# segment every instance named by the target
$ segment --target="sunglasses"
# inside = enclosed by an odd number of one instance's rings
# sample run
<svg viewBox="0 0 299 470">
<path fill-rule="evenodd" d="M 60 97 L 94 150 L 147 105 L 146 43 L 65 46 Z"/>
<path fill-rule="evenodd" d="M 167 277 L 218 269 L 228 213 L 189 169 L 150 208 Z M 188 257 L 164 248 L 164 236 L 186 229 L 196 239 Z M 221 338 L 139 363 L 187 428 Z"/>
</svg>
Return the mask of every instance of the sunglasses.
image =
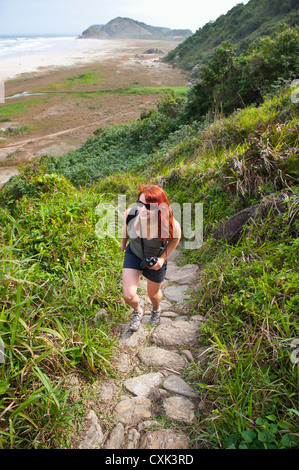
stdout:
<svg viewBox="0 0 299 470">
<path fill-rule="evenodd" d="M 145 208 L 149 211 L 157 210 L 158 208 L 158 207 L 152 204 L 145 203 L 138 199 L 137 202 L 137 206 L 140 208 L 144 206 L 145 206 Z"/>
</svg>

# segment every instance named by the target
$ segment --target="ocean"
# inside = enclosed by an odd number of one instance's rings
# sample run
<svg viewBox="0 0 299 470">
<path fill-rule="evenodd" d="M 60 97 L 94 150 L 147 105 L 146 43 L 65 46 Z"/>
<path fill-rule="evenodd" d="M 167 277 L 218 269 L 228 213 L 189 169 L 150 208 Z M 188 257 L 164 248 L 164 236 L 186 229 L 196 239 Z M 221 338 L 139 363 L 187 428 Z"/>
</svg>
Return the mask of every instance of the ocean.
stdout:
<svg viewBox="0 0 299 470">
<path fill-rule="evenodd" d="M 10 36 L 0 36 L 0 60 L 7 58 L 17 57 L 30 54 L 45 52 L 54 52 L 64 50 L 72 49 L 75 47 L 77 36 Z"/>
</svg>

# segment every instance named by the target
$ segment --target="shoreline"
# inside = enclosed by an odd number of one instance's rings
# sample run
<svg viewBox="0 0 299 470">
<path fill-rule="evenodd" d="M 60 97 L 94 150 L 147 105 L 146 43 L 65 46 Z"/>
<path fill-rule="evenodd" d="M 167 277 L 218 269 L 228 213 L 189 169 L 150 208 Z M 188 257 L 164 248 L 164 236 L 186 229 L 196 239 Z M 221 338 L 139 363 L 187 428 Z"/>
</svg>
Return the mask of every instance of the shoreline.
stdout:
<svg viewBox="0 0 299 470">
<path fill-rule="evenodd" d="M 17 56 L 12 57 L 0 58 L 0 81 L 4 82 L 16 79 L 28 74 L 37 73 L 41 73 L 61 67 L 72 67 L 90 64 L 95 62 L 99 62 L 106 59 L 113 54 L 119 56 L 125 54 L 128 47 L 135 47 L 129 42 L 133 40 L 104 40 L 82 39 L 75 38 L 70 48 L 53 51 L 49 51 L 25 53 Z"/>
<path fill-rule="evenodd" d="M 168 52 L 176 46 L 178 42 L 145 40 L 97 40 L 79 39 L 81 46 L 87 53 L 72 53 L 66 60 L 66 50 L 58 54 L 46 53 L 42 67 L 40 53 L 21 56 L 22 63 L 26 63 L 26 68 L 16 68 L 16 63 L 19 58 L 0 60 L 0 66 L 5 62 L 10 65 L 6 69 L 6 76 L 10 77 L 5 84 L 5 93 L 7 97 L 26 91 L 34 93 L 43 92 L 44 96 L 22 96 L 5 100 L 4 104 L 0 104 L 0 188 L 12 175 L 18 173 L 17 166 L 39 156 L 46 155 L 60 156 L 78 148 L 89 138 L 93 136 L 95 130 L 103 127 L 127 124 L 140 117 L 140 113 L 154 108 L 157 100 L 161 98 L 159 87 L 181 87 L 187 84 L 187 73 L 166 63 L 157 60 L 161 55 L 142 55 L 146 50 L 155 47 Z M 138 87 L 156 88 L 157 92 L 139 93 L 99 93 L 106 90 L 128 89 Z M 1 106 L 20 108 L 12 114 L 1 114 Z M 90 75 L 93 81 L 80 81 L 80 76 Z M 16 132 L 10 132 L 8 128 L 16 128 Z M 92 41 L 93 49 L 88 45 Z"/>
</svg>

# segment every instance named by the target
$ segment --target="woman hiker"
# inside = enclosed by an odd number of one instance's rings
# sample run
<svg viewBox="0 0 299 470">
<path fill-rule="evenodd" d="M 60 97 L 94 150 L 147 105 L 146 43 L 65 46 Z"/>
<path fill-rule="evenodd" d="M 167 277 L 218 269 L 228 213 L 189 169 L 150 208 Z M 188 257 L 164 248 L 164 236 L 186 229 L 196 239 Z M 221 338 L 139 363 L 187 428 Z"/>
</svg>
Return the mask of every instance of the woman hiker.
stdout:
<svg viewBox="0 0 299 470">
<path fill-rule="evenodd" d="M 167 196 L 163 190 L 157 185 L 148 184 L 138 186 L 139 192 L 136 206 L 125 211 L 124 216 L 125 222 L 122 235 L 121 249 L 125 252 L 123 267 L 123 290 L 125 302 L 133 308 L 132 317 L 130 324 L 130 328 L 133 332 L 138 330 L 143 313 L 137 293 L 137 287 L 142 273 L 147 280 L 147 292 L 152 304 L 150 324 L 158 325 L 160 320 L 160 303 L 162 298 L 161 285 L 165 277 L 167 268 L 167 258 L 177 245 L 181 237 L 181 231 L 179 223 L 173 217 Z M 130 243 L 126 244 L 130 237 Z"/>
</svg>

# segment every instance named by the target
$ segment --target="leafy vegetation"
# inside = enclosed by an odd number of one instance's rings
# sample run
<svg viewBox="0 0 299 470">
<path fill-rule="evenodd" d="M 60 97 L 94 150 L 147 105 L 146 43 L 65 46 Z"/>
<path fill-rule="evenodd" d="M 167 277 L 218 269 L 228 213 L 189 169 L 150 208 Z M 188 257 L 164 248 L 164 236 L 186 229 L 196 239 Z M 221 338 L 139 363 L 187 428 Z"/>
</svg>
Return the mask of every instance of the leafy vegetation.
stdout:
<svg viewBox="0 0 299 470">
<path fill-rule="evenodd" d="M 197 424 L 190 431 L 194 444 L 215 448 L 289 448 L 298 446 L 297 408 L 298 363 L 294 348 L 298 334 L 296 315 L 298 311 L 298 209 L 298 103 L 291 99 L 290 79 L 296 78 L 297 57 L 292 55 L 298 45 L 298 29 L 281 31 L 256 43 L 237 59 L 231 45 L 226 45 L 216 51 L 203 71 L 202 80 L 208 87 L 208 73 L 213 78 L 210 91 L 223 105 L 218 112 L 203 90 L 194 87 L 187 99 L 169 92 L 157 102 L 157 107 L 126 126 L 101 129 L 79 149 L 58 158 L 47 156 L 28 164 L 3 187 L 0 196 L 1 249 L 2 253 L 0 291 L 2 306 L 0 317 L 1 338 L 5 348 L 5 362 L 0 371 L 0 448 L 73 447 L 66 433 L 80 414 L 81 399 L 74 400 L 69 382 L 74 375 L 88 385 L 100 377 L 114 374 L 112 362 L 119 325 L 127 318 L 128 311 L 122 299 L 121 282 L 122 255 L 117 237 L 99 237 L 95 229 L 101 216 L 96 209 L 99 203 L 116 203 L 118 194 L 126 194 L 128 204 L 135 200 L 138 183 L 151 181 L 164 187 L 172 203 L 202 202 L 204 214 L 204 243 L 199 250 L 184 250 L 184 262 L 197 263 L 201 269 L 200 283 L 191 300 L 191 313 L 203 315 L 205 319 L 198 344 L 194 348 L 194 359 L 186 372 L 205 405 Z M 281 195 L 285 196 L 284 210 L 267 209 L 259 219 L 249 219 L 238 242 L 234 245 L 214 238 L 215 229 L 241 209 Z M 233 80 L 245 86 L 242 97 L 247 96 L 243 109 L 235 109 Z M 191 102 L 195 98 L 202 101 L 203 108 L 198 112 Z M 253 87 L 244 79 L 246 70 L 252 72 Z M 254 93 L 258 89 L 260 100 Z"/>
<path fill-rule="evenodd" d="M 200 119 L 209 111 L 228 114 L 239 108 L 243 108 L 251 104 L 260 104 L 266 94 L 272 94 L 284 83 L 295 78 L 299 72 L 299 27 L 293 29 L 285 27 L 275 32 L 272 36 L 261 38 L 255 42 L 239 56 L 237 56 L 232 45 L 225 43 L 215 51 L 210 60 L 201 68 L 199 81 L 190 91 L 186 108 L 187 119 Z"/>
<path fill-rule="evenodd" d="M 297 0 L 286 0 L 282 2 L 279 0 L 250 0 L 246 5 L 239 3 L 226 14 L 219 17 L 216 21 L 208 23 L 197 30 L 195 34 L 191 36 L 173 50 L 169 52 L 165 59 L 166 61 L 170 61 L 179 55 L 179 60 L 176 60 L 176 64 L 180 67 L 190 70 L 197 64 L 204 64 L 211 56 L 216 48 L 220 47 L 222 42 L 232 43 L 238 55 L 247 48 L 250 44 L 260 37 L 271 35 L 277 27 L 279 22 L 283 22 L 292 27 L 298 25 L 298 4 Z"/>
</svg>

